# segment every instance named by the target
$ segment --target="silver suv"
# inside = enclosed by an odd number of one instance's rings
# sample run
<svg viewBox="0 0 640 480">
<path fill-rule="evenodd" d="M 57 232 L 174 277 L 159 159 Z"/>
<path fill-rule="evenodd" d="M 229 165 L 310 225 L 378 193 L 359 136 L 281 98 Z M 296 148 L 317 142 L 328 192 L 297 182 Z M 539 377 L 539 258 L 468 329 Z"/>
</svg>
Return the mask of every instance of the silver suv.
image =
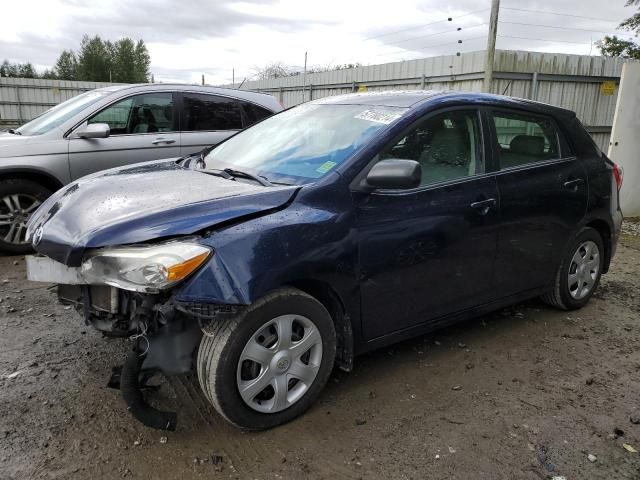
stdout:
<svg viewBox="0 0 640 480">
<path fill-rule="evenodd" d="M 189 155 L 222 141 L 238 131 L 283 109 L 273 96 L 252 92 L 191 85 L 145 84 L 107 87 L 86 92 L 54 107 L 17 129 L 0 133 L 0 250 L 9 253 L 24 253 L 30 251 L 30 245 L 25 241 L 26 223 L 31 214 L 45 199 L 62 186 L 87 174 L 113 167 L 151 160 Z"/>
</svg>

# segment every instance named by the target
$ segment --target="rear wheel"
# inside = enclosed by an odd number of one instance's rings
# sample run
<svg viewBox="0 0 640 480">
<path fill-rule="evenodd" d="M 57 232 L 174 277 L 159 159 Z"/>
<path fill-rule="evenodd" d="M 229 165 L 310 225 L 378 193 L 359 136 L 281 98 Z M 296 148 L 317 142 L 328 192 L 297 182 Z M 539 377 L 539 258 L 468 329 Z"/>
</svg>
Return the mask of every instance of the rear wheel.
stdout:
<svg viewBox="0 0 640 480">
<path fill-rule="evenodd" d="M 336 339 L 333 321 L 324 306 L 314 298 L 296 289 L 286 288 L 270 294 L 248 307 L 246 311 L 234 318 L 217 322 L 202 338 L 198 354 L 197 368 L 200 384 L 205 394 L 219 413 L 232 423 L 246 429 L 257 430 L 270 428 L 289 421 L 306 411 L 317 398 L 328 379 L 334 363 L 336 347 Z"/>
<path fill-rule="evenodd" d="M 52 194 L 50 190 L 35 182 L 24 179 L 12 179 L 0 181 L 0 251 L 11 254 L 21 254 L 28 253 L 32 250 L 31 245 L 26 240 L 26 225 L 33 212 Z"/>
<path fill-rule="evenodd" d="M 604 248 L 601 236 L 595 229 L 586 226 L 578 234 L 567 251 L 556 275 L 554 289 L 542 297 L 545 302 L 553 306 L 566 310 L 572 310 L 580 308 L 587 303 L 599 284 L 604 263 Z"/>
</svg>

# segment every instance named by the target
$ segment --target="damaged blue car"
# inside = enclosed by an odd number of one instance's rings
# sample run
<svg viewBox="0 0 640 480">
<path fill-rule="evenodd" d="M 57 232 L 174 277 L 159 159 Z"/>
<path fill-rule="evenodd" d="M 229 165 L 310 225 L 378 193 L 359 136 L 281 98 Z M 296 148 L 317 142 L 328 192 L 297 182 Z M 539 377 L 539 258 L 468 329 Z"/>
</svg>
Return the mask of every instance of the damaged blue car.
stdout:
<svg viewBox="0 0 640 480">
<path fill-rule="evenodd" d="M 344 95 L 310 102 L 270 117 L 201 154 L 128 166 L 83 177 L 54 194 L 32 215 L 27 232 L 37 254 L 27 259 L 29 279 L 55 283 L 60 302 L 74 306 L 87 323 L 109 336 L 134 337 L 135 345 L 115 379 L 132 414 L 147 425 L 163 429 L 175 429 L 177 414 L 152 408 L 141 393 L 147 377 L 157 372 L 172 376 L 195 370 L 204 394 L 222 416 L 243 429 L 266 429 L 286 422 L 303 413 L 318 398 L 335 365 L 350 371 L 358 354 L 538 295 L 555 307 L 577 310 L 590 299 L 615 252 L 622 216 L 617 200 L 623 172 L 597 148 L 573 112 L 525 100 L 475 93 L 410 91 Z"/>
</svg>

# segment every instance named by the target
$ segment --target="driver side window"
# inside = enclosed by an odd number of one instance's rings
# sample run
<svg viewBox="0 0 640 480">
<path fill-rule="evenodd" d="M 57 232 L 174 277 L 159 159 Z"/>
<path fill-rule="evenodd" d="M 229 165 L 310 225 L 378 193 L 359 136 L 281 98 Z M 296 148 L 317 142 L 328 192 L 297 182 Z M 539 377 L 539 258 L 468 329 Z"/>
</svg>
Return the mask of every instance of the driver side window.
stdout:
<svg viewBox="0 0 640 480">
<path fill-rule="evenodd" d="M 169 92 L 159 92 L 132 96 L 115 103 L 109 106 L 89 119 L 87 124 L 98 123 L 106 123 L 110 126 L 111 135 L 134 134 L 175 131 L 173 119 L 173 94 Z"/>
<path fill-rule="evenodd" d="M 478 112 L 473 110 L 455 110 L 433 115 L 421 121 L 399 140 L 383 150 L 380 159 L 396 158 L 414 160 L 420 163 L 422 170 L 421 186 L 444 182 L 474 175 L 484 172 L 484 160 L 482 154 L 482 143 Z"/>
</svg>

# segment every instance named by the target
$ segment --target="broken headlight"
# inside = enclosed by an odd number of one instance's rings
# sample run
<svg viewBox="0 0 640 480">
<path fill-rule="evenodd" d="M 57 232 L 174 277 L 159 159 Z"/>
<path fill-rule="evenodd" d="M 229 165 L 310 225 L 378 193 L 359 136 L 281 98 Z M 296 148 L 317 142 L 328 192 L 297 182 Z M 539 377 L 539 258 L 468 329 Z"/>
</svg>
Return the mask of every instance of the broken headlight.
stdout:
<svg viewBox="0 0 640 480">
<path fill-rule="evenodd" d="M 197 243 L 188 241 L 175 241 L 156 245 L 106 248 L 92 252 L 84 259 L 81 269 L 81 275 L 89 284 L 105 284 L 127 290 L 143 292 L 155 292 L 169 287 L 183 280 L 204 263 L 211 253 L 211 249 Z"/>
</svg>

